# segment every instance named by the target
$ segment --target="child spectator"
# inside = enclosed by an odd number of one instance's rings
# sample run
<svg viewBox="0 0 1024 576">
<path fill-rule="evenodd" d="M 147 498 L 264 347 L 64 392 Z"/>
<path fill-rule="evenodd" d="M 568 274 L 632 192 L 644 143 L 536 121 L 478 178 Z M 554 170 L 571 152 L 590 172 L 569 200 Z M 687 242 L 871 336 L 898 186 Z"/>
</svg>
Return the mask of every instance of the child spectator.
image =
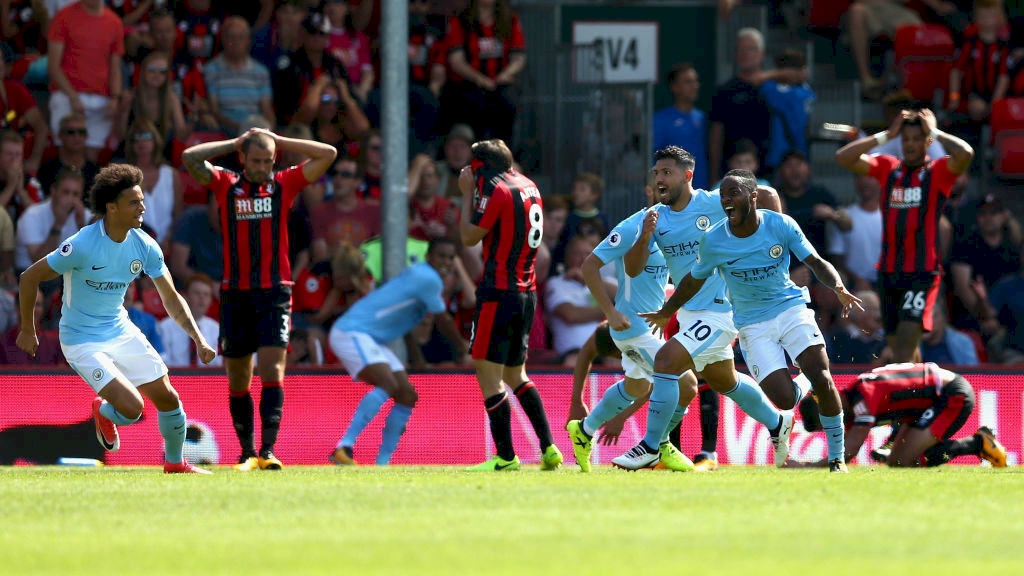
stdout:
<svg viewBox="0 0 1024 576">
<path fill-rule="evenodd" d="M 604 189 L 604 181 L 599 175 L 584 172 L 577 175 L 573 180 L 571 196 L 571 210 L 568 215 L 565 226 L 560 237 L 560 241 L 552 256 L 552 260 L 558 262 L 564 262 L 566 249 L 571 237 L 577 235 L 595 235 L 602 238 L 606 235 L 609 229 L 607 217 L 597 206 Z"/>
<path fill-rule="evenodd" d="M 727 161 L 728 170 L 733 170 L 737 169 L 750 171 L 756 175 L 760 169 L 760 153 L 756 144 L 751 139 L 742 139 L 737 141 L 732 152 Z M 763 178 L 757 178 L 758 185 L 771 186 L 770 182 Z M 720 188 L 721 182 L 721 178 L 720 180 L 708 189 L 712 190 L 716 190 Z"/>
<path fill-rule="evenodd" d="M 776 59 L 776 65 L 779 70 L 790 70 L 796 72 L 796 76 L 804 80 L 799 83 L 790 84 L 783 81 L 787 76 L 780 76 L 778 80 L 770 80 L 763 83 L 758 91 L 771 110 L 769 145 L 765 162 L 769 169 L 774 170 L 780 165 L 784 155 L 791 150 L 800 150 L 806 157 L 809 153 L 806 135 L 812 106 L 815 99 L 814 92 L 806 81 L 808 73 L 806 57 L 802 52 L 795 50 L 785 50 Z"/>
</svg>

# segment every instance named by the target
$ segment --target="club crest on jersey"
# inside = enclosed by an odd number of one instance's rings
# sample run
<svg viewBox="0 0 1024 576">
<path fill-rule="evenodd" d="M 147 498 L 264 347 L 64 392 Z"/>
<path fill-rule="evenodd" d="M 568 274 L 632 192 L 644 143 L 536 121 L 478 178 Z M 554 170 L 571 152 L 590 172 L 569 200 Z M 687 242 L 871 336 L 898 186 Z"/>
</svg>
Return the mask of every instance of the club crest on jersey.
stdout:
<svg viewBox="0 0 1024 576">
<path fill-rule="evenodd" d="M 613 247 L 617 246 L 621 241 L 621 236 L 618 232 L 614 232 L 609 235 L 608 240 L 608 244 Z"/>
<path fill-rule="evenodd" d="M 131 262 L 129 267 L 131 275 L 136 275 L 140 273 L 142 269 L 143 265 L 141 260 L 136 259 Z"/>
<path fill-rule="evenodd" d="M 66 257 L 71 255 L 73 251 L 73 245 L 69 241 L 65 241 L 65 242 L 61 244 L 58 251 L 60 255 Z"/>
<path fill-rule="evenodd" d="M 777 244 L 770 248 L 768 253 L 771 258 L 778 258 L 783 254 L 783 249 L 781 245 Z"/>
<path fill-rule="evenodd" d="M 756 364 L 752 366 L 751 367 L 751 373 L 754 378 L 757 379 L 759 375 L 759 368 Z"/>
<path fill-rule="evenodd" d="M 710 219 L 706 216 L 702 215 L 695 220 L 695 225 L 698 229 L 702 231 L 706 231 L 710 227 L 711 223 Z"/>
</svg>

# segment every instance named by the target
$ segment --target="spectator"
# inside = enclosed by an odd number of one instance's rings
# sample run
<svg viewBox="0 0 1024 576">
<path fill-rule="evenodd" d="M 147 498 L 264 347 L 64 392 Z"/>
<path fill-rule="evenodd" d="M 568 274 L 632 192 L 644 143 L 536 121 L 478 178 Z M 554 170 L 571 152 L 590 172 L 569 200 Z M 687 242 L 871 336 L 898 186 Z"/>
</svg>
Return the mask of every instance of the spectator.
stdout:
<svg viewBox="0 0 1024 576">
<path fill-rule="evenodd" d="M 984 308 L 981 319 L 982 335 L 988 338 L 987 349 L 990 361 L 1005 365 L 1015 365 L 1024 364 L 1024 298 L 1020 298 L 1024 291 L 1024 261 L 1019 274 L 1006 277 L 995 285 L 990 293 L 982 282 L 976 282 L 972 284 Z"/>
<path fill-rule="evenodd" d="M 982 282 L 989 292 L 1004 277 L 1015 273 L 1020 268 L 1021 256 L 1018 242 L 1014 242 L 1006 232 L 1006 220 L 1012 217 L 994 194 L 988 194 L 977 202 L 976 225 L 973 231 L 966 237 L 954 242 L 950 258 L 950 268 L 956 297 L 953 308 L 953 325 L 963 329 L 978 329 L 976 318 L 982 314 L 984 302 L 980 301 L 972 285 L 977 282 Z"/>
<path fill-rule="evenodd" d="M 51 129 L 56 133 L 61 119 L 70 112 L 84 115 L 88 128 L 86 150 L 89 160 L 96 161 L 99 151 L 103 149 L 111 132 L 122 90 L 122 57 L 124 53 L 123 27 L 120 18 L 99 0 L 80 0 L 61 9 L 54 15 L 47 32 L 48 46 L 48 73 L 51 80 L 49 105 Z M 62 135 L 58 134 L 54 141 L 62 143 Z"/>
<path fill-rule="evenodd" d="M 2 130 L 0 134 L 0 209 L 6 209 L 14 220 L 27 209 L 41 200 L 43 195 L 38 181 L 26 173 L 24 165 L 24 141 L 21 135 L 11 130 Z"/>
<path fill-rule="evenodd" d="M 184 298 L 199 330 L 207 342 L 218 342 L 220 327 L 218 322 L 207 315 L 215 293 L 215 282 L 204 274 L 195 274 L 185 281 Z M 201 366 L 196 347 L 192 339 L 176 322 L 173 318 L 168 317 L 158 322 L 157 329 L 164 348 L 161 356 L 168 367 L 192 367 Z M 219 355 L 206 365 L 213 366 L 222 366 L 223 359 Z"/>
<path fill-rule="evenodd" d="M 175 221 L 173 226 L 171 250 L 168 266 L 173 277 L 184 281 L 199 273 L 204 274 L 218 282 L 215 293 L 219 298 L 219 281 L 223 276 L 223 242 L 221 232 L 221 222 L 216 201 L 211 194 L 205 206 L 196 206 L 186 209 Z"/>
<path fill-rule="evenodd" d="M 125 90 L 121 100 L 116 123 L 112 133 L 113 141 L 120 142 L 125 136 L 130 126 L 139 120 L 144 120 L 151 124 L 160 137 L 162 143 L 169 144 L 174 137 L 183 142 L 191 135 L 192 126 L 186 123 L 181 101 L 172 89 L 169 72 L 171 62 L 168 54 L 153 51 L 149 53 L 141 62 L 141 75 L 136 88 Z M 162 146 L 157 152 L 169 159 L 169 151 Z"/>
<path fill-rule="evenodd" d="M 756 175 L 760 169 L 759 159 L 760 155 L 759 148 L 750 139 L 743 139 L 736 142 L 732 152 L 727 161 L 727 168 L 730 170 L 748 170 Z M 759 186 L 771 186 L 770 182 L 763 178 L 757 178 L 757 182 Z M 721 185 L 721 180 L 720 180 L 711 187 L 710 190 L 719 190 Z"/>
<path fill-rule="evenodd" d="M 86 117 L 76 113 L 71 113 L 62 118 L 58 123 L 61 141 L 58 145 L 58 153 L 56 157 L 48 161 L 41 166 L 38 175 L 40 190 L 49 190 L 52 186 L 58 172 L 63 168 L 79 171 L 82 175 L 86 192 L 90 190 L 94 179 L 99 170 L 99 166 L 87 157 L 86 144 L 88 133 Z"/>
<path fill-rule="evenodd" d="M 177 22 L 177 45 L 189 53 L 201 63 L 207 62 L 216 54 L 219 41 L 224 42 L 224 35 L 228 26 L 224 8 L 220 6 L 214 6 L 213 0 L 179 0 L 175 5 L 174 15 Z M 235 16 L 238 20 L 245 23 L 247 29 L 251 28 L 249 23 L 243 18 Z"/>
<path fill-rule="evenodd" d="M 833 222 L 826 225 L 828 253 L 838 268 L 846 277 L 846 282 L 857 291 L 872 289 L 878 280 L 878 272 L 877 268 L 882 246 L 882 215 L 880 207 L 881 188 L 877 180 L 867 175 L 859 175 L 854 176 L 854 185 L 859 201 L 845 208 L 844 212 L 850 220 L 850 228 L 843 232 Z"/>
<path fill-rule="evenodd" d="M 922 20 L 917 12 L 905 6 L 901 0 L 858 0 L 849 7 L 847 23 L 850 48 L 861 84 L 863 94 L 872 98 L 880 97 L 885 87 L 885 82 L 875 77 L 871 70 L 870 55 L 870 44 L 876 38 L 883 37 L 894 39 L 898 28 L 902 26 L 922 24 Z"/>
<path fill-rule="evenodd" d="M 274 21 L 257 30 L 254 35 L 251 55 L 269 70 L 274 70 L 282 57 L 286 58 L 300 48 L 302 40 L 301 33 L 301 24 L 308 13 L 303 0 L 281 0 L 274 12 Z"/>
<path fill-rule="evenodd" d="M 0 5 L 0 38 L 11 45 L 19 54 L 45 54 L 47 50 L 47 45 L 45 32 L 49 23 L 52 13 L 42 3 L 35 0 L 7 0 Z"/>
<path fill-rule="evenodd" d="M 219 125 L 220 131 L 232 136 L 240 133 L 241 126 L 249 116 L 258 114 L 268 119 L 272 126 L 276 124 L 273 106 L 269 71 L 249 55 L 251 40 L 249 24 L 241 17 L 230 17 L 225 20 L 223 34 L 224 50 L 205 65 L 203 75 L 207 88 L 211 110 Z"/>
<path fill-rule="evenodd" d="M 826 255 L 826 224 L 832 223 L 842 232 L 850 231 L 852 224 L 849 216 L 843 209 L 837 209 L 837 203 L 834 196 L 826 187 L 810 184 L 810 167 L 805 155 L 798 151 L 791 151 L 782 158 L 778 169 L 775 183 L 786 213 L 796 221 L 818 253 Z"/>
<path fill-rule="evenodd" d="M 1001 30 L 1005 25 L 1005 14 L 1002 0 L 975 0 L 974 5 L 974 32 L 970 32 L 964 37 L 959 54 L 950 73 L 947 110 L 966 114 L 966 118 L 957 125 L 974 137 L 968 141 L 978 142 L 982 125 L 987 122 L 992 103 L 1006 97 L 1010 84 L 1009 67 L 1010 48 L 1005 38 L 1000 37 Z"/>
<path fill-rule="evenodd" d="M 974 366 L 980 364 L 972 338 L 949 326 L 944 305 L 938 304 L 932 307 L 932 329 L 924 334 L 920 343 L 922 362 L 931 362 L 942 365 Z"/>
<path fill-rule="evenodd" d="M 458 187 L 458 178 L 461 171 L 464 167 L 469 165 L 472 155 L 471 146 L 475 141 L 475 134 L 472 128 L 466 124 L 460 123 L 454 125 L 448 133 L 443 146 L 443 159 L 437 162 L 438 184 L 437 193 L 460 205 L 462 195 Z"/>
<path fill-rule="evenodd" d="M 707 145 L 708 131 L 705 113 L 695 107 L 699 94 L 701 85 L 697 71 L 689 61 L 675 64 L 667 76 L 668 87 L 673 97 L 673 104 L 657 112 L 653 119 L 653 150 L 658 150 L 671 145 L 679 146 L 692 154 L 696 161 L 693 179 L 693 188 L 706 188 L 710 182 L 708 178 Z"/>
<path fill-rule="evenodd" d="M 0 130 L 13 130 L 26 138 L 26 143 L 31 138 L 31 149 L 24 163 L 25 172 L 33 175 L 38 172 L 44 152 L 49 142 L 50 134 L 47 124 L 32 95 L 22 83 L 8 77 L 9 52 L 4 50 L 4 58 L 0 60 Z"/>
<path fill-rule="evenodd" d="M 370 52 L 370 41 L 364 33 L 354 28 L 353 19 L 348 0 L 323 0 L 323 15 L 330 26 L 327 53 L 343 64 L 352 87 L 352 93 L 363 103 L 367 102 L 368 95 L 376 80 Z"/>
<path fill-rule="evenodd" d="M 718 181 L 723 170 L 726 154 L 735 147 L 736 142 L 742 139 L 749 139 L 757 145 L 759 152 L 759 165 L 763 167 L 769 136 L 770 112 L 757 88 L 764 79 L 774 77 L 763 73 L 761 68 L 764 57 L 764 36 L 755 28 L 742 28 L 737 34 L 735 49 L 735 71 L 733 77 L 718 88 L 713 97 L 709 118 L 711 122 L 708 147 L 709 167 L 709 181 Z"/>
<path fill-rule="evenodd" d="M 359 150 L 359 166 L 362 173 L 363 182 L 359 190 L 360 196 L 365 199 L 381 200 L 381 181 L 383 169 L 382 137 L 379 130 L 371 130 L 365 134 Z"/>
<path fill-rule="evenodd" d="M 572 183 L 571 208 L 561 235 L 561 240 L 552 255 L 552 261 L 561 262 L 567 259 L 566 252 L 569 241 L 573 236 L 580 235 L 595 236 L 598 243 L 609 232 L 607 217 L 597 206 L 604 189 L 604 181 L 595 174 L 585 172 L 576 175 Z"/>
<path fill-rule="evenodd" d="M 32 365 L 45 366 L 68 365 L 58 339 L 58 331 L 54 329 L 44 329 L 43 322 L 45 309 L 44 305 L 45 299 L 41 290 L 37 290 L 35 304 L 33 310 L 35 326 L 39 342 L 39 347 L 34 355 L 30 355 L 18 348 L 16 342 L 20 324 L 16 323 L 13 327 L 4 329 L 2 346 L 0 346 L 0 365 L 13 366 L 27 366 Z"/>
<path fill-rule="evenodd" d="M 544 288 L 544 303 L 551 331 L 553 348 L 560 356 L 560 363 L 565 366 L 575 366 L 576 355 L 604 317 L 602 310 L 594 303 L 582 275 L 582 263 L 597 244 L 591 238 L 580 236 L 576 236 L 570 239 L 566 250 L 565 269 L 563 273 L 548 279 Z M 614 297 L 614 287 L 610 287 L 610 297 Z"/>
<path fill-rule="evenodd" d="M 321 14 L 315 12 L 308 15 L 303 22 L 302 45 L 298 50 L 278 61 L 276 66 L 272 71 L 273 105 L 282 123 L 290 122 L 293 115 L 303 102 L 315 80 L 324 75 L 328 76 L 332 82 L 339 81 L 347 83 L 350 95 L 352 88 L 344 64 L 337 60 L 326 51 L 329 42 L 330 22 Z"/>
<path fill-rule="evenodd" d="M 311 246 L 311 257 L 313 264 L 333 259 L 342 243 L 347 242 L 353 246 L 358 247 L 369 239 L 381 234 L 381 208 L 379 203 L 368 201 L 359 195 L 362 179 L 359 166 L 353 158 L 343 157 L 335 162 L 331 177 L 334 193 L 331 200 L 323 203 L 311 216 L 313 239 Z"/>
<path fill-rule="evenodd" d="M 525 41 L 518 17 L 509 4 L 509 0 L 470 0 L 463 12 L 450 20 L 448 36 L 448 64 L 456 78 L 444 87 L 450 97 L 444 99 L 442 106 L 450 109 L 444 113 L 449 126 L 463 120 L 471 125 L 476 135 L 482 139 L 495 138 L 512 143 L 516 109 L 513 86 L 526 64 Z"/>
<path fill-rule="evenodd" d="M 881 356 L 886 346 L 879 295 L 872 289 L 857 290 L 855 295 L 862 300 L 863 310 L 853 309 L 850 313 L 849 322 L 842 325 L 836 325 L 826 341 L 829 357 L 836 364 L 861 364 L 882 365 Z"/>
<path fill-rule="evenodd" d="M 919 102 L 915 101 L 910 93 L 906 89 L 887 94 L 882 102 L 884 119 L 887 125 L 891 125 L 902 112 L 908 110 L 917 110 L 923 105 Z M 888 155 L 903 160 L 902 133 L 870 150 L 869 154 L 873 155 L 882 154 Z M 928 145 L 926 156 L 934 160 L 945 155 L 945 150 L 939 142 L 933 139 Z"/>
<path fill-rule="evenodd" d="M 139 280 L 131 284 L 126 291 L 124 302 L 124 306 L 127 311 L 128 318 L 142 333 L 157 352 L 162 355 L 164 351 L 164 347 L 160 334 L 157 329 L 157 320 L 155 316 L 149 312 L 145 311 L 138 299 L 140 289 Z"/>
<path fill-rule="evenodd" d="M 410 168 L 408 188 L 411 196 L 409 210 L 411 220 L 409 230 L 409 236 L 428 241 L 436 237 L 448 237 L 461 246 L 459 235 L 459 208 L 447 198 L 437 195 L 435 191 L 437 186 L 437 168 L 429 156 L 421 154 L 415 157 Z"/>
<path fill-rule="evenodd" d="M 444 38 L 447 23 L 444 17 L 431 11 L 430 1 L 422 0 L 409 0 L 409 42 L 410 90 L 416 92 L 426 88 L 433 98 L 432 103 L 438 107 L 441 90 L 447 77 L 447 55 L 446 51 L 447 45 Z"/>
<path fill-rule="evenodd" d="M 808 72 L 806 57 L 802 52 L 795 50 L 785 50 L 776 59 L 776 68 L 781 71 L 791 71 L 794 76 L 800 77 L 800 82 L 767 80 L 760 87 L 759 92 L 768 106 L 771 114 L 768 149 L 766 159 L 766 167 L 774 171 L 781 163 L 782 157 L 791 150 L 798 150 L 806 156 L 810 153 L 807 140 L 808 124 L 815 96 L 813 91 L 807 82 Z"/>
<path fill-rule="evenodd" d="M 126 135 L 127 161 L 142 170 L 144 176 L 143 185 L 144 199 L 146 207 L 145 221 L 153 231 L 156 239 L 164 249 L 165 253 L 170 253 L 172 223 L 184 211 L 184 187 L 178 172 L 168 165 L 163 154 L 164 142 L 160 133 L 151 123 L 144 119 L 139 119 L 130 126 Z"/>
<path fill-rule="evenodd" d="M 0 210 L 0 291 L 5 287 L 18 285 L 14 270 L 15 230 L 14 223 L 6 210 Z"/>
<path fill-rule="evenodd" d="M 47 199 L 30 207 L 22 214 L 17 223 L 17 241 L 15 264 L 17 271 L 22 271 L 57 248 L 61 243 L 91 221 L 93 215 L 84 205 L 84 189 L 82 175 L 72 170 L 62 170 L 58 174 Z"/>
<path fill-rule="evenodd" d="M 340 150 L 346 150 L 349 144 L 359 141 L 370 128 L 370 123 L 358 103 L 350 94 L 348 84 L 344 79 L 337 79 L 327 74 L 321 74 L 309 87 L 300 107 L 291 120 L 292 125 L 308 126 L 316 139 L 334 146 Z"/>
<path fill-rule="evenodd" d="M 312 337 L 310 331 L 304 328 L 295 328 L 290 332 L 288 351 L 285 363 L 289 366 L 320 366 L 324 363 L 322 342 L 319 339 Z"/>
</svg>

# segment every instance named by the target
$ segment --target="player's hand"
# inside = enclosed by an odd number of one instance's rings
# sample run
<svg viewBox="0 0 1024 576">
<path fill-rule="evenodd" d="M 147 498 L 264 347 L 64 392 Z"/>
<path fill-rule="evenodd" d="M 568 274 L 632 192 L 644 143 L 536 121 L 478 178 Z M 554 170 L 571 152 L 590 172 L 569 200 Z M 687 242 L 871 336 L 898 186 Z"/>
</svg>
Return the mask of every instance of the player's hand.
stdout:
<svg viewBox="0 0 1024 576">
<path fill-rule="evenodd" d="M 844 318 L 848 317 L 853 308 L 855 307 L 863 312 L 862 300 L 848 291 L 844 285 L 840 284 L 834 290 L 843 307 L 841 313 L 841 317 Z"/>
<path fill-rule="evenodd" d="M 469 195 L 475 191 L 475 184 L 473 171 L 471 166 L 467 165 L 461 169 L 458 180 L 459 188 L 464 195 Z M 475 207 L 463 205 L 463 209 L 472 209 Z"/>
<path fill-rule="evenodd" d="M 196 343 L 197 351 L 197 355 L 203 364 L 209 364 L 217 355 L 217 351 L 202 339 Z"/>
<path fill-rule="evenodd" d="M 631 323 L 628 317 L 618 310 L 614 310 L 612 314 L 608 318 L 609 327 L 613 330 L 620 331 L 625 331 L 631 327 Z"/>
<path fill-rule="evenodd" d="M 19 332 L 16 340 L 16 344 L 18 348 L 33 357 L 35 356 L 39 347 L 39 342 L 35 330 L 26 331 L 25 329 Z"/>
<path fill-rule="evenodd" d="M 919 111 L 919 115 L 923 123 L 926 128 L 924 136 L 928 137 L 934 134 L 937 130 L 937 119 L 934 113 L 929 109 L 926 108 Z"/>
<path fill-rule="evenodd" d="M 599 444 L 606 446 L 617 444 L 626 420 L 621 413 L 607 422 L 602 429 L 598 438 Z"/>
<path fill-rule="evenodd" d="M 657 225 L 659 214 L 657 211 L 652 210 L 648 210 L 647 215 L 645 216 L 642 228 L 642 235 L 649 238 L 654 232 Z"/>
<path fill-rule="evenodd" d="M 659 336 L 662 335 L 673 315 L 663 308 L 655 312 L 647 312 L 639 313 L 638 315 L 645 320 L 652 329 L 652 333 Z"/>
<path fill-rule="evenodd" d="M 566 424 L 572 420 L 584 420 L 589 414 L 589 408 L 581 399 L 577 399 L 571 401 Z"/>
<path fill-rule="evenodd" d="M 905 110 L 896 116 L 887 131 L 887 136 L 890 140 L 899 137 L 904 121 L 910 116 L 911 112 Z"/>
</svg>

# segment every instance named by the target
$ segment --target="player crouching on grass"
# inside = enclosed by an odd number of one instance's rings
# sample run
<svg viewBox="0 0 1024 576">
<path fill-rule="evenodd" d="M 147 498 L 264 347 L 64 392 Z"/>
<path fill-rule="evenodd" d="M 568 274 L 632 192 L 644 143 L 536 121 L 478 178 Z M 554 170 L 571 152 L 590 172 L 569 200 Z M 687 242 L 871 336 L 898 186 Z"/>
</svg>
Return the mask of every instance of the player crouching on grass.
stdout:
<svg viewBox="0 0 1024 576">
<path fill-rule="evenodd" d="M 37 261 L 22 274 L 19 285 L 22 326 L 17 339 L 18 348 L 33 356 L 39 345 L 33 321 L 33 309 L 40 283 L 64 275 L 64 289 L 58 339 L 69 364 L 98 394 L 92 406 L 98 441 L 109 452 L 119 449 L 118 425 L 129 425 L 140 420 L 144 406 L 143 396 L 148 397 L 158 410 L 159 430 L 165 441 L 165 473 L 211 473 L 193 466 L 182 457 L 182 450 L 186 436 L 186 416 L 178 397 L 167 376 L 168 370 L 160 356 L 130 320 L 123 305 L 126 290 L 142 272 L 152 278 L 168 314 L 195 342 L 199 358 L 207 365 L 216 355 L 216 351 L 205 341 L 185 301 L 177 292 L 158 243 L 141 230 L 145 208 L 142 189 L 143 173 L 134 166 L 119 164 L 103 168 L 96 177 L 91 191 L 93 208 L 102 218 L 84 227 L 47 256 Z"/>
<path fill-rule="evenodd" d="M 902 422 L 910 424 L 899 428 L 886 464 L 895 467 L 930 467 L 945 464 L 958 456 L 975 455 L 999 468 L 1007 466 L 1006 451 L 988 427 L 982 427 L 972 436 L 958 440 L 950 439 L 966 422 L 973 410 L 975 399 L 973 388 L 963 376 L 942 368 L 933 363 L 905 363 L 887 365 L 859 375 L 853 383 L 839 389 L 845 422 L 845 459 L 848 463 L 856 454 L 874 426 Z M 809 432 L 822 430 L 816 397 L 809 393 L 799 404 L 804 427 Z M 786 467 L 826 466 L 826 460 L 810 463 L 789 460 Z"/>
</svg>

